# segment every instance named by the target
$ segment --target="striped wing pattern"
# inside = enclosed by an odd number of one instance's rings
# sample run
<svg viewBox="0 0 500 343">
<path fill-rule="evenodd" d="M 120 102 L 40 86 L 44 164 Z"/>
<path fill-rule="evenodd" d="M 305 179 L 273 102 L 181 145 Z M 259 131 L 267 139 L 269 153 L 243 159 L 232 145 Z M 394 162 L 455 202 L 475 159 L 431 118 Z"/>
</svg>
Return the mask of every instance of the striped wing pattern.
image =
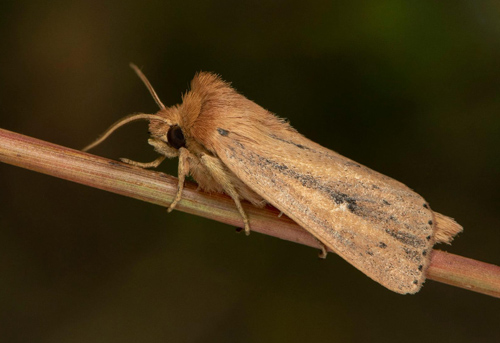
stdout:
<svg viewBox="0 0 500 343">
<path fill-rule="evenodd" d="M 232 172 L 261 196 L 311 233 L 328 247 L 377 282 L 398 293 L 416 293 L 425 281 L 425 273 L 433 243 L 433 213 L 423 198 L 401 183 L 355 162 L 321 146 L 294 132 L 282 136 L 263 134 L 261 141 L 243 139 L 238 135 L 224 130 L 215 149 L 218 156 Z"/>
</svg>

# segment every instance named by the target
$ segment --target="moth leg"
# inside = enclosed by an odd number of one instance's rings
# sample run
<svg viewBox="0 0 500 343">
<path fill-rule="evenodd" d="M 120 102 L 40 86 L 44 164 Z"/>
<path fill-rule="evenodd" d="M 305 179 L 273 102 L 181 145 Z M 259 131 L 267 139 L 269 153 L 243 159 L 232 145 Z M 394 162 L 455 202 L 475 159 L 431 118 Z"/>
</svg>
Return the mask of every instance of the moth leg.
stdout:
<svg viewBox="0 0 500 343">
<path fill-rule="evenodd" d="M 148 163 L 137 162 L 126 158 L 120 158 L 120 161 L 135 166 L 143 168 L 155 168 L 157 167 L 165 160 L 166 156 L 161 155 L 158 157 L 153 161 Z"/>
<path fill-rule="evenodd" d="M 169 146 L 165 143 L 158 139 L 150 138 L 148 141 L 149 144 L 154 147 L 156 151 L 161 155 L 153 161 L 148 163 L 139 162 L 124 158 L 120 158 L 121 161 L 125 163 L 143 168 L 155 168 L 159 166 L 167 157 L 170 158 L 176 157 L 180 154 L 177 150 Z"/>
<path fill-rule="evenodd" d="M 173 158 L 179 156 L 179 151 L 176 149 L 170 146 L 164 142 L 158 139 L 153 138 L 149 138 L 151 139 L 148 139 L 148 144 L 154 147 L 155 151 L 161 155 L 165 156 L 169 158 Z"/>
<path fill-rule="evenodd" d="M 319 258 L 322 259 L 326 259 L 328 253 L 328 249 L 327 246 L 318 239 L 316 238 L 320 246 L 320 251 L 318 255 Z"/>
<path fill-rule="evenodd" d="M 167 210 L 170 213 L 181 199 L 185 178 L 189 171 L 189 163 L 188 158 L 190 155 L 189 151 L 185 148 L 181 147 L 179 150 L 178 178 L 178 186 L 175 198 Z"/>
<path fill-rule="evenodd" d="M 223 165 L 219 159 L 203 154 L 200 159 L 210 172 L 212 176 L 222 187 L 225 193 L 229 195 L 233 200 L 243 220 L 245 229 L 245 234 L 248 236 L 250 232 L 249 220 L 241 204 L 239 195 L 231 181 L 227 173 L 224 169 Z"/>
</svg>

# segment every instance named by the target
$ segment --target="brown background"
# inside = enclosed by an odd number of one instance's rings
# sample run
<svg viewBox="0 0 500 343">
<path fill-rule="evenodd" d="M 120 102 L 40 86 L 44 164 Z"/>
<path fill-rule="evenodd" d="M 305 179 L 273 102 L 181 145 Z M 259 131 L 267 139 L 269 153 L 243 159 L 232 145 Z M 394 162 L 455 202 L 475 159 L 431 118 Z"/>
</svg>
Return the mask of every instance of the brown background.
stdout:
<svg viewBox="0 0 500 343">
<path fill-rule="evenodd" d="M 466 230 L 447 251 L 500 265 L 500 151 L 500 6 L 497 1 L 412 2 L 391 0 L 338 4 L 327 1 L 55 1 L 32 1 L 1 1 L 0 6 L 0 127 L 77 149 L 89 143 L 118 118 L 133 112 L 156 112 L 155 103 L 127 64 L 132 61 L 143 67 L 165 105 L 177 103 L 196 70 L 216 71 L 254 101 L 285 118 L 304 135 L 357 161 L 406 183 L 426 198 L 434 209 L 456 218 Z M 316 250 L 256 234 L 247 237 L 235 234 L 232 227 L 178 212 L 169 214 L 162 208 L 3 164 L 0 168 L 0 335 L 5 342 L 315 342 L 337 341 L 432 342 L 499 342 L 499 300 L 430 281 L 416 296 L 400 296 L 384 289 L 335 256 L 318 262 Z M 122 129 L 94 153 L 116 159 L 121 156 L 148 162 L 156 156 L 147 143 L 146 124 L 140 122 Z M 160 169 L 175 174 L 176 161 L 168 161 Z"/>
</svg>

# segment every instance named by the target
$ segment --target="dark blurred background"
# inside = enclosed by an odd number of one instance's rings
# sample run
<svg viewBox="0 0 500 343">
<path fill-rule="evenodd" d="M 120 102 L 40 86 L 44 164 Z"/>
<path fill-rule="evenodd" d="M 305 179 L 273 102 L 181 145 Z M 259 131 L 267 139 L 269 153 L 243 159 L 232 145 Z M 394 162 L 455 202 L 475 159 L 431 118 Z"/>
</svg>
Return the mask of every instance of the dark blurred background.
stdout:
<svg viewBox="0 0 500 343">
<path fill-rule="evenodd" d="M 118 118 L 136 112 L 156 112 L 156 104 L 127 64 L 132 61 L 143 68 L 165 105 L 177 104 L 196 70 L 216 71 L 252 100 L 283 117 L 309 138 L 408 185 L 426 198 L 435 210 L 455 218 L 466 229 L 446 251 L 500 265 L 500 4 L 496 1 L 415 2 L 391 0 L 354 2 L 310 1 L 32 1 L 1 1 L 0 6 L 0 127 L 80 150 Z M 417 296 L 401 296 L 386 290 L 333 254 L 325 261 L 318 261 L 316 250 L 257 234 L 247 237 L 235 233 L 233 227 L 178 212 L 168 214 L 163 208 L 8 165 L 0 164 L 0 336 L 4 342 L 348 342 L 382 341 L 387 342 L 498 342 L 500 300 L 430 281 Z M 115 159 L 122 157 L 148 162 L 157 156 L 147 144 L 147 123 L 134 123 L 120 130 L 93 153 Z M 175 174 L 178 165 L 174 160 L 162 164 L 161 171 Z"/>
</svg>

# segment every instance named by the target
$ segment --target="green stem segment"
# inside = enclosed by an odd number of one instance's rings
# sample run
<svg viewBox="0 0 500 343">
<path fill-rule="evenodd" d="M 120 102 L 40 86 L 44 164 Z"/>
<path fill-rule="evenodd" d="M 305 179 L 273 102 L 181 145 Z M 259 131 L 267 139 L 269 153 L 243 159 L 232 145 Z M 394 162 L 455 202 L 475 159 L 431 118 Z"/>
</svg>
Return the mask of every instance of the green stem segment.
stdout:
<svg viewBox="0 0 500 343">
<path fill-rule="evenodd" d="M 177 179 L 169 175 L 135 167 L 122 163 L 46 142 L 5 130 L 0 129 L 0 161 L 75 182 L 167 207 L 173 201 L 177 188 Z M 433 250 L 431 264 L 427 272 L 427 278 L 433 280 L 500 298 L 500 267 L 440 251 Z M 197 191 L 194 183 L 186 183 L 182 199 L 175 208 L 179 210 L 211 219 L 235 226 L 243 226 L 242 220 L 230 197 L 222 194 L 210 194 Z M 285 216 L 279 217 L 279 211 L 269 206 L 261 209 L 245 203 L 243 204 L 252 224 L 252 231 L 261 233 L 313 247 L 319 248 L 317 240 L 305 230 Z"/>
</svg>

